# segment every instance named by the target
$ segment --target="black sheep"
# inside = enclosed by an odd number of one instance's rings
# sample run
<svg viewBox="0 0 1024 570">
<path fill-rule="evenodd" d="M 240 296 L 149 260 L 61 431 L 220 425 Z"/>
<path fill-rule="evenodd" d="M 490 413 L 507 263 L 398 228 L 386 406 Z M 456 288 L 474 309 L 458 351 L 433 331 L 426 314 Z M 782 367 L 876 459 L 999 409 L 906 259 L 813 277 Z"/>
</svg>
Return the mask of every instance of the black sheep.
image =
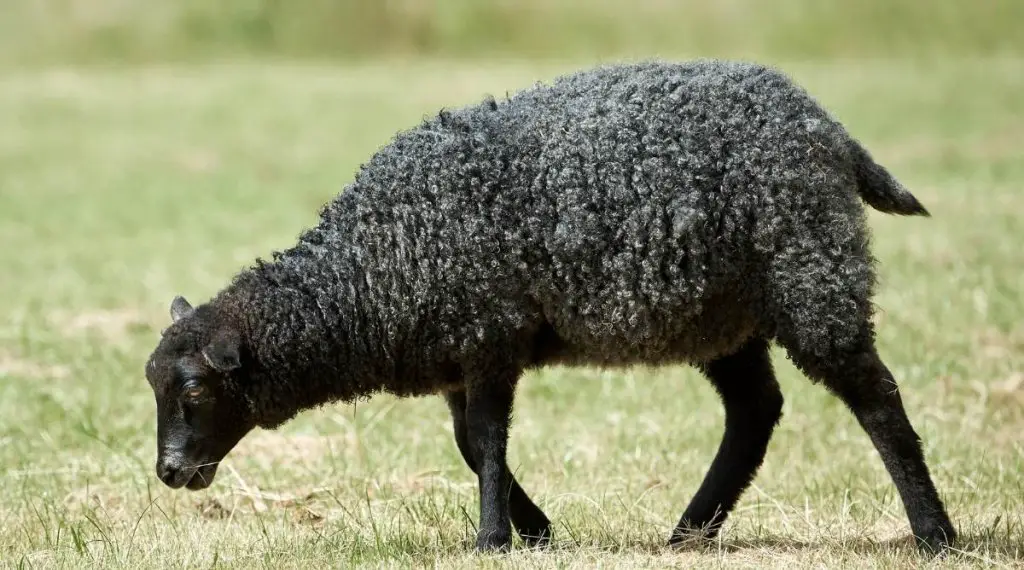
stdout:
<svg viewBox="0 0 1024 570">
<path fill-rule="evenodd" d="M 322 210 L 320 223 L 302 234 L 295 246 L 243 271 L 209 302 L 195 308 L 178 296 L 171 305 L 172 321 L 147 365 L 146 375 L 157 397 L 159 476 L 170 487 L 204 488 L 211 483 L 219 462 L 254 425 L 272 429 L 306 408 L 388 392 L 399 396 L 443 394 L 451 410 L 458 447 L 480 481 L 479 549 L 509 547 L 512 525 L 530 545 L 550 538 L 550 521 L 529 498 L 506 467 L 506 446 L 516 384 L 524 370 L 552 363 L 607 366 L 689 363 L 701 368 L 721 395 L 727 415 L 724 439 L 704 481 L 671 536 L 672 542 L 715 534 L 762 462 L 784 401 L 769 361 L 769 342 L 778 342 L 803 372 L 842 399 L 871 437 L 903 500 L 913 532 L 923 547 L 935 550 L 952 544 L 955 532 L 936 491 L 892 376 L 876 353 L 871 315 L 875 276 L 862 200 L 880 211 L 903 215 L 928 215 L 925 209 L 802 89 L 771 68 L 740 62 L 700 61 L 685 63 L 650 62 L 602 67 L 566 76 L 507 98 L 446 112 L 398 135 L 363 166 L 350 186 Z"/>
</svg>

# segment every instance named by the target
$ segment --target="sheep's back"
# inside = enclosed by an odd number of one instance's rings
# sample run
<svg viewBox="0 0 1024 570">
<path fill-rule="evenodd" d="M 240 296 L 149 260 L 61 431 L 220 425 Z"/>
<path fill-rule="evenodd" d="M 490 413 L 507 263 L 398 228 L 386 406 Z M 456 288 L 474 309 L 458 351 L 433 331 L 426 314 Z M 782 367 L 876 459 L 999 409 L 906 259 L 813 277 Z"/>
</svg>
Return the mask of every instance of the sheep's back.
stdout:
<svg viewBox="0 0 1024 570">
<path fill-rule="evenodd" d="M 567 343 L 605 355 L 618 351 L 643 357 L 695 350 L 710 337 L 741 336 L 758 326 L 764 291 L 763 260 L 791 224 L 787 218 L 802 206 L 810 167 L 842 170 L 844 133 L 811 99 L 777 72 L 755 65 L 700 62 L 689 64 L 648 63 L 604 68 L 568 76 L 509 98 L 444 113 L 407 132 L 376 154 L 358 176 L 351 199 L 353 246 L 363 260 L 377 310 L 413 329 L 428 321 L 433 342 L 449 349 L 487 340 L 502 332 L 547 321 Z"/>
</svg>

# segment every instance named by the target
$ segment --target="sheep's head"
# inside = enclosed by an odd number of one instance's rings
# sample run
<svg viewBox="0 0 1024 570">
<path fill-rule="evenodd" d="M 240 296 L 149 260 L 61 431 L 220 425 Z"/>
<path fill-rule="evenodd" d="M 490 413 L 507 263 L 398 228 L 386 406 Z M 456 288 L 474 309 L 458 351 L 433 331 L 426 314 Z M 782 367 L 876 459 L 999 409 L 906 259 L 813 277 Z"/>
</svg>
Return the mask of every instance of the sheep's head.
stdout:
<svg viewBox="0 0 1024 570">
<path fill-rule="evenodd" d="M 170 308 L 173 323 L 163 334 L 161 340 L 146 365 L 146 376 L 155 394 L 157 409 L 157 474 L 164 483 L 173 488 L 186 487 L 193 490 L 206 488 L 212 483 L 219 463 L 255 424 L 245 398 L 239 389 L 244 378 L 243 353 L 239 332 L 207 306 L 193 308 L 183 297 L 175 297 Z"/>
</svg>

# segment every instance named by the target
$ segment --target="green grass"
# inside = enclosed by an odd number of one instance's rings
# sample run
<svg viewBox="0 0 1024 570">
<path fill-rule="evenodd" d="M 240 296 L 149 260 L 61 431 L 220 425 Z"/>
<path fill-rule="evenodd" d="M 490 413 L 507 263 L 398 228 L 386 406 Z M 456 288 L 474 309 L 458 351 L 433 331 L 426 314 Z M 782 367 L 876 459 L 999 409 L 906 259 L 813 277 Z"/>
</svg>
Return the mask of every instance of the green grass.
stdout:
<svg viewBox="0 0 1024 570">
<path fill-rule="evenodd" d="M 0 0 L 0 62 L 19 65 L 42 61 L 148 61 L 189 60 L 242 55 L 309 56 L 346 59 L 401 54 L 485 59 L 495 56 L 560 58 L 683 52 L 722 55 L 770 54 L 793 58 L 951 54 L 1024 53 L 1024 36 L 1018 32 L 1024 6 L 1019 0 L 860 0 L 854 1 L 786 0 L 631 0 L 217 0 L 176 0 L 172 2 L 135 2 L 119 0 Z"/>
<path fill-rule="evenodd" d="M 168 318 L 167 305 L 177 292 L 202 301 L 251 259 L 288 245 L 365 159 L 395 131 L 440 108 L 515 89 L 573 66 L 433 61 L 340 66 L 283 64 L 39 70 L 0 74 L 0 502 L 0 564 L 12 567 L 152 567 L 545 566 L 898 568 L 919 563 L 898 496 L 869 441 L 840 403 L 796 373 L 780 353 L 776 360 L 787 403 L 765 465 L 715 546 L 672 554 L 662 544 L 701 479 L 720 438 L 723 414 L 710 386 L 688 368 L 604 372 L 554 368 L 530 375 L 522 384 L 510 452 L 512 468 L 556 525 L 557 546 L 546 552 L 480 558 L 470 551 L 477 511 L 476 482 L 457 454 L 441 400 L 377 398 L 356 407 L 340 404 L 305 413 L 277 432 L 254 432 L 229 456 L 213 487 L 202 493 L 173 492 L 155 479 L 155 405 L 141 368 Z M 842 119 L 931 209 L 932 219 L 901 219 L 871 214 L 881 272 L 879 349 L 899 380 L 935 479 L 963 538 L 960 552 L 936 566 L 1019 567 L 1024 561 L 1024 312 L 1024 257 L 1019 213 L 1024 209 L 1024 59 L 984 58 L 921 63 L 869 61 L 784 66 Z"/>
</svg>

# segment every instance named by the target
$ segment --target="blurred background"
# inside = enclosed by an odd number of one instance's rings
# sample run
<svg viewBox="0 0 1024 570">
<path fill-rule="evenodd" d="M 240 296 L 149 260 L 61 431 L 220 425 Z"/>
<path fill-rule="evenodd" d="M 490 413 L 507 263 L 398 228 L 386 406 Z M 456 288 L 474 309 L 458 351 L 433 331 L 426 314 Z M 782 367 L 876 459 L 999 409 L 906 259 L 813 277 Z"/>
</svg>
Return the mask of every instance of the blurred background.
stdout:
<svg viewBox="0 0 1024 570">
<path fill-rule="evenodd" d="M 154 397 L 143 377 L 143 365 L 169 321 L 168 305 L 175 294 L 201 304 L 253 260 L 289 246 L 379 146 L 441 108 L 473 103 L 601 62 L 646 58 L 732 57 L 775 64 L 805 87 L 931 210 L 932 219 L 869 215 L 878 265 L 878 343 L 924 444 L 928 463 L 969 553 L 949 566 L 1020 567 L 1024 558 L 1024 304 L 1024 228 L 1024 0 L 0 0 L 0 563 L 28 567 L 479 567 L 466 546 L 476 523 L 477 485 L 453 443 L 447 409 L 439 398 L 402 399 L 384 397 L 308 411 L 275 432 L 255 430 L 228 456 L 213 486 L 202 493 L 172 492 L 155 479 Z M 512 469 L 553 521 L 562 549 L 511 556 L 511 565 L 577 567 L 905 568 L 919 565 L 899 498 L 869 439 L 838 400 L 806 379 L 776 351 L 775 364 L 787 403 L 763 468 L 723 532 L 726 548 L 672 554 L 661 547 L 715 455 L 724 418 L 716 392 L 692 368 L 602 370 L 554 368 L 531 372 L 521 383 L 509 452 Z"/>
<path fill-rule="evenodd" d="M 878 57 L 1018 53 L 1024 44 L 1019 28 L 1024 19 L 1024 3 L 1017 0 L 771 0 L 676 0 L 220 0 L 141 1 L 137 0 L 3 0 L 0 26 L 0 60 L 20 64 L 83 62 L 140 62 L 217 59 L 241 56 L 334 59 L 395 57 L 496 58 L 579 58 L 692 54 L 792 58 Z"/>
</svg>

